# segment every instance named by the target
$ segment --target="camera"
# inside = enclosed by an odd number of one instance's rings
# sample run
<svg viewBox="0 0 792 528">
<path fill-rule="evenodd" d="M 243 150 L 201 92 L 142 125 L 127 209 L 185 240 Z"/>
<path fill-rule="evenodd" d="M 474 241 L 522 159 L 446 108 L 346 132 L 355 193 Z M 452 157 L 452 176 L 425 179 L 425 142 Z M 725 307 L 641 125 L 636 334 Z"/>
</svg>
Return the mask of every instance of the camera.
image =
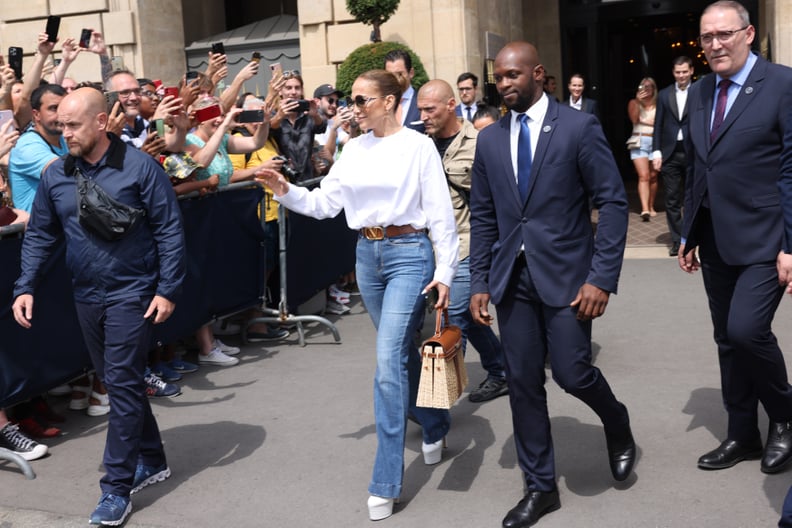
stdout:
<svg viewBox="0 0 792 528">
<path fill-rule="evenodd" d="M 297 181 L 300 177 L 300 172 L 295 169 L 292 164 L 291 160 L 290 160 L 284 156 L 277 156 L 273 158 L 284 162 L 281 168 L 281 173 L 291 181 Z"/>
</svg>

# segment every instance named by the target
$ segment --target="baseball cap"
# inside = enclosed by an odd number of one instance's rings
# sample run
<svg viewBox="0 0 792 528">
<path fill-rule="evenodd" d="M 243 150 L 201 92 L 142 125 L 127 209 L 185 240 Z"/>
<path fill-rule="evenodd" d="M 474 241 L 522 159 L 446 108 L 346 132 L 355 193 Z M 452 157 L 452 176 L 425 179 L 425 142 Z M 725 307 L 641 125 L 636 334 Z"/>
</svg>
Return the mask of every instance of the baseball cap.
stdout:
<svg viewBox="0 0 792 528">
<path fill-rule="evenodd" d="M 314 98 L 319 98 L 333 94 L 337 94 L 340 98 L 343 96 L 343 92 L 334 88 L 331 84 L 324 84 L 316 88 L 313 95 Z"/>
</svg>

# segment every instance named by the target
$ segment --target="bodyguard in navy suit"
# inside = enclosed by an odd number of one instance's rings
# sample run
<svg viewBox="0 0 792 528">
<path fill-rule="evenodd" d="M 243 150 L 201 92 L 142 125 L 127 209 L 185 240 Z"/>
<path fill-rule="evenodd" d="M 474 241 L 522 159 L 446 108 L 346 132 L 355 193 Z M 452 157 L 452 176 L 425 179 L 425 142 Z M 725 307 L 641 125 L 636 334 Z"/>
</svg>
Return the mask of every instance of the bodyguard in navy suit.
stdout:
<svg viewBox="0 0 792 528">
<path fill-rule="evenodd" d="M 411 83 L 414 77 L 414 70 L 410 56 L 408 52 L 402 49 L 394 49 L 387 53 L 384 58 L 384 69 L 396 75 L 399 80 L 403 82 L 403 91 L 400 111 L 396 114 L 401 118 L 401 124 L 406 127 L 422 133 L 426 131 L 417 106 L 417 94 Z"/>
<path fill-rule="evenodd" d="M 718 448 L 699 457 L 698 466 L 703 469 L 724 469 L 746 459 L 762 458 L 761 470 L 766 473 L 779 472 L 792 457 L 792 395 L 784 360 L 771 326 L 785 287 L 792 284 L 792 138 L 788 116 L 792 103 L 792 69 L 769 63 L 749 50 L 756 33 L 743 6 L 735 2 L 716 2 L 705 9 L 700 19 L 700 42 L 713 73 L 694 85 L 689 96 L 689 167 L 679 266 L 689 274 L 700 267 L 694 249 L 698 247 L 704 283 L 709 302 L 720 365 L 723 401 L 729 417 L 726 438 Z M 757 403 L 761 402 L 771 422 L 764 450 L 758 428 Z"/>
<path fill-rule="evenodd" d="M 604 314 L 610 293 L 616 292 L 626 238 L 628 207 L 625 190 L 610 149 L 596 117 L 559 104 L 543 92 L 544 69 L 532 44 L 514 41 L 502 49 L 496 57 L 494 71 L 497 89 L 510 112 L 496 123 L 480 131 L 473 168 L 471 196 L 471 313 L 478 324 L 492 324 L 488 309 L 490 301 L 496 306 L 504 351 L 518 460 L 525 478 L 527 493 L 502 521 L 505 528 L 532 526 L 541 516 L 560 507 L 545 390 L 545 356 L 549 357 L 553 377 L 563 389 L 591 407 L 604 424 L 611 470 L 616 480 L 625 480 L 631 472 L 636 454 L 626 407 L 616 399 L 603 375 L 591 362 L 591 320 Z M 590 220 L 590 203 L 600 211 L 596 239 Z"/>
</svg>

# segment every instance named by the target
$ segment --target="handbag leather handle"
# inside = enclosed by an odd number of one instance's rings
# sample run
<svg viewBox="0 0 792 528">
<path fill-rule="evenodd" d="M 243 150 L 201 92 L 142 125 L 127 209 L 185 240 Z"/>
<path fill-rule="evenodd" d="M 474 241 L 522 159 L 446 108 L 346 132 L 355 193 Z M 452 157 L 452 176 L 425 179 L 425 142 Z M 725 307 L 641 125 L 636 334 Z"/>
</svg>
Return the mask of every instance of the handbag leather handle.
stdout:
<svg viewBox="0 0 792 528">
<path fill-rule="evenodd" d="M 443 326 L 443 319 L 446 327 L 450 326 L 450 322 L 448 312 L 446 307 L 442 309 L 437 311 L 436 316 L 435 337 L 440 337 Z"/>
</svg>

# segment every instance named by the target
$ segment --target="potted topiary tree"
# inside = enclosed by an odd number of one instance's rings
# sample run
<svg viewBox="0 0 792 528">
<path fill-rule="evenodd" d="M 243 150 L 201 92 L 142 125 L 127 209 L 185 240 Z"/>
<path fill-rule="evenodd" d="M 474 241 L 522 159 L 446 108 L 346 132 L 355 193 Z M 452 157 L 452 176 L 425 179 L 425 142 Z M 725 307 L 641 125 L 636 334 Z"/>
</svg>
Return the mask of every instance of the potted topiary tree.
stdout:
<svg viewBox="0 0 792 528">
<path fill-rule="evenodd" d="M 347 0 L 346 5 L 349 12 L 357 21 L 367 25 L 371 25 L 373 28 L 370 38 L 372 42 L 381 42 L 380 25 L 384 23 L 394 14 L 397 9 L 399 4 L 399 0 Z"/>
<path fill-rule="evenodd" d="M 353 82 L 360 74 L 373 69 L 382 69 L 384 65 L 384 56 L 393 49 L 403 49 L 409 53 L 415 73 L 412 84 L 416 90 L 429 80 L 425 70 L 418 56 L 406 45 L 393 42 L 378 42 L 361 46 L 350 53 L 338 69 L 337 74 L 336 87 L 346 94 L 350 93 Z"/>
</svg>

